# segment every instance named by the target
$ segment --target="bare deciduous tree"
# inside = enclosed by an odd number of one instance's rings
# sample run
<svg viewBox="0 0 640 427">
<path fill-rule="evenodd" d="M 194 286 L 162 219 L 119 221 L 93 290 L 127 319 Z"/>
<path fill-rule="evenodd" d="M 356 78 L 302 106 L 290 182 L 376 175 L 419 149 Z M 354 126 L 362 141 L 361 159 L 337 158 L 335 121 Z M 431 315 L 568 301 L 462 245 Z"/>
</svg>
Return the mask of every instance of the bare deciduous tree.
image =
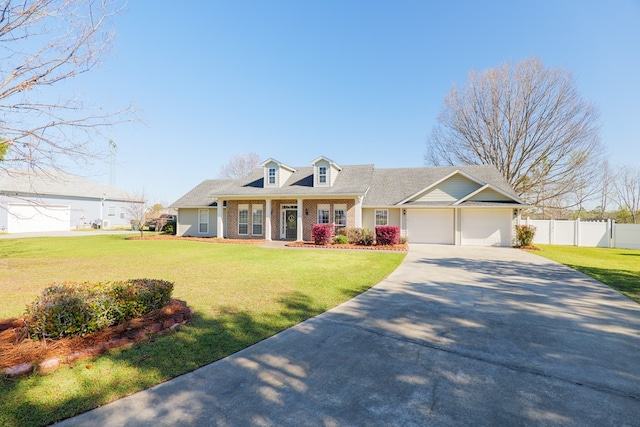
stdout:
<svg viewBox="0 0 640 427">
<path fill-rule="evenodd" d="M 135 196 L 134 201 L 128 204 L 127 209 L 127 213 L 133 227 L 137 227 L 141 237 L 143 236 L 144 228 L 150 210 L 144 192 L 144 191 L 140 194 Z"/>
<path fill-rule="evenodd" d="M 454 87 L 448 94 L 426 147 L 425 161 L 430 164 L 493 164 L 501 171 L 507 180 L 525 200 L 538 206 L 571 204 L 569 195 L 579 194 L 573 205 L 583 202 L 588 195 L 586 184 L 592 182 L 601 159 L 602 148 L 599 142 L 598 115 L 597 109 L 578 95 L 572 75 L 563 69 L 547 68 L 536 58 L 529 58 L 514 64 L 507 63 L 483 72 L 471 71 L 463 88 Z"/>
<path fill-rule="evenodd" d="M 221 169 L 219 175 L 220 178 L 235 179 L 243 178 L 249 175 L 254 169 L 260 165 L 260 156 L 256 153 L 252 153 L 236 155 L 225 165 Z"/>
<path fill-rule="evenodd" d="M 109 20 L 120 8 L 111 0 L 5 0 L 0 3 L 0 135 L 7 146 L 0 169 L 21 168 L 41 169 L 48 168 L 64 168 L 65 163 L 87 160 L 97 153 L 90 144 L 103 127 L 130 120 L 132 109 L 126 108 L 118 111 L 106 112 L 90 105 L 69 91 L 68 87 L 61 88 L 61 83 L 81 75 L 93 69 L 110 50 L 113 34 L 109 26 Z"/>
<path fill-rule="evenodd" d="M 620 207 L 629 211 L 632 220 L 634 224 L 638 224 L 638 216 L 640 209 L 640 169 L 633 166 L 624 166 L 618 170 L 615 182 L 616 193 Z"/>
</svg>

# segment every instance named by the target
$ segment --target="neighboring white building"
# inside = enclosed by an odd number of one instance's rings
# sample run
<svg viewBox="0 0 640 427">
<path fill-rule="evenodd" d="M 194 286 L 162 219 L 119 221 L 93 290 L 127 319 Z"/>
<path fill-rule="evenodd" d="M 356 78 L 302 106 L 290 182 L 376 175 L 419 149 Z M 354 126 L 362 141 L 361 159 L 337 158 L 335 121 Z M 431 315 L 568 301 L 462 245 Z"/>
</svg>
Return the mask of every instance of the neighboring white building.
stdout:
<svg viewBox="0 0 640 427">
<path fill-rule="evenodd" d="M 0 232 L 16 233 L 50 231 L 67 231 L 73 229 L 90 227 L 93 221 L 102 220 L 105 228 L 129 227 L 131 218 L 129 214 L 133 205 L 141 206 L 144 202 L 113 186 L 98 184 L 81 177 L 56 171 L 45 171 L 37 173 L 32 171 L 0 170 Z"/>
</svg>

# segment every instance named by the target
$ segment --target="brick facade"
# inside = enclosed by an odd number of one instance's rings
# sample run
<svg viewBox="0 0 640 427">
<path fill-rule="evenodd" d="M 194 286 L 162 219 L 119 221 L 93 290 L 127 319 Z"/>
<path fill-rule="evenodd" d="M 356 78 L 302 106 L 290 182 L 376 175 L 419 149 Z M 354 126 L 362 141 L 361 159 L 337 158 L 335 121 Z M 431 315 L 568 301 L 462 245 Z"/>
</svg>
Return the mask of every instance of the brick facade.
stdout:
<svg viewBox="0 0 640 427">
<path fill-rule="evenodd" d="M 231 200 L 227 202 L 227 237 L 231 239 L 264 239 L 267 237 L 264 235 L 266 223 L 265 219 L 266 211 L 266 204 L 265 200 L 249 200 L 243 201 Z M 244 204 L 248 205 L 249 212 L 248 219 L 248 235 L 238 235 L 238 210 L 239 205 L 244 205 Z M 253 205 L 262 205 L 263 217 L 262 223 L 263 225 L 263 235 L 252 235 L 253 213 Z"/>
<path fill-rule="evenodd" d="M 239 200 L 227 201 L 227 237 L 231 239 L 266 239 L 267 235 L 256 236 L 251 234 L 252 228 L 252 205 L 256 204 L 262 205 L 263 213 L 263 231 L 266 226 L 266 222 L 264 217 L 266 214 L 266 204 L 271 202 L 271 238 L 274 240 L 281 240 L 281 207 L 284 205 L 297 205 L 297 199 L 285 199 L 268 201 L 262 200 Z M 318 205 L 327 204 L 330 206 L 330 221 L 333 222 L 334 216 L 334 205 L 339 204 L 346 205 L 347 211 L 347 227 L 353 227 L 355 223 L 355 199 L 323 199 L 319 200 L 313 199 L 311 200 L 303 200 L 302 209 L 303 233 L 303 240 L 307 241 L 311 241 L 311 234 L 313 225 L 317 223 Z M 249 218 L 248 235 L 238 235 L 238 205 L 249 205 Z"/>
</svg>

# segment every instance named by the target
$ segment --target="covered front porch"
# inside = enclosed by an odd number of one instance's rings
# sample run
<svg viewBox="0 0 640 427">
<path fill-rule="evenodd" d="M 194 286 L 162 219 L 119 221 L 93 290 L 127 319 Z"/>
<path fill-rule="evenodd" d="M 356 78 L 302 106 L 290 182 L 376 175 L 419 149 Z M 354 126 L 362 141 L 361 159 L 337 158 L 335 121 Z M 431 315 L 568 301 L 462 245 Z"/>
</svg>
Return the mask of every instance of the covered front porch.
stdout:
<svg viewBox="0 0 640 427">
<path fill-rule="evenodd" d="M 311 240 L 311 231 L 314 224 L 325 223 L 348 227 L 362 227 L 362 198 L 358 197 L 334 199 L 322 199 L 317 198 L 275 199 L 263 199 L 247 200 L 235 199 L 217 200 L 217 208 L 216 237 L 220 238 L 245 239 L 255 239 L 260 238 L 270 241 L 274 240 L 307 241 Z M 226 210 L 220 207 L 226 202 Z M 224 220 L 226 215 L 226 225 Z"/>
</svg>

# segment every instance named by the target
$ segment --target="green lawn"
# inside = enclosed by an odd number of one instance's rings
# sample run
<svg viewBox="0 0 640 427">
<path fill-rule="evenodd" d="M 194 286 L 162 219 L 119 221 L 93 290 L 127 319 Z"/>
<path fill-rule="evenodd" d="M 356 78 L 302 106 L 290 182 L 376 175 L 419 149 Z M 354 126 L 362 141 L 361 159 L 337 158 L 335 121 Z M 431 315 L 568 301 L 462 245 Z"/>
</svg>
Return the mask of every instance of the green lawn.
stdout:
<svg viewBox="0 0 640 427">
<path fill-rule="evenodd" d="M 348 300 L 377 283 L 394 270 L 404 257 L 403 253 L 301 249 L 266 249 L 250 245 L 218 244 L 171 240 L 124 240 L 123 236 L 103 236 L 0 240 L 0 318 L 20 316 L 27 303 L 34 299 L 45 286 L 58 281 L 94 281 L 139 278 L 165 279 L 175 283 L 174 297 L 185 300 L 195 312 L 190 326 L 125 351 L 114 351 L 89 362 L 84 361 L 72 367 L 65 366 L 46 376 L 36 375 L 0 382 L 0 426 L 39 426 L 80 413 L 215 361 Z"/>
<path fill-rule="evenodd" d="M 598 248 L 567 246 L 538 245 L 541 251 L 531 251 L 536 254 L 569 266 L 590 276 L 618 291 L 640 304 L 640 250 L 605 248 Z"/>
</svg>

